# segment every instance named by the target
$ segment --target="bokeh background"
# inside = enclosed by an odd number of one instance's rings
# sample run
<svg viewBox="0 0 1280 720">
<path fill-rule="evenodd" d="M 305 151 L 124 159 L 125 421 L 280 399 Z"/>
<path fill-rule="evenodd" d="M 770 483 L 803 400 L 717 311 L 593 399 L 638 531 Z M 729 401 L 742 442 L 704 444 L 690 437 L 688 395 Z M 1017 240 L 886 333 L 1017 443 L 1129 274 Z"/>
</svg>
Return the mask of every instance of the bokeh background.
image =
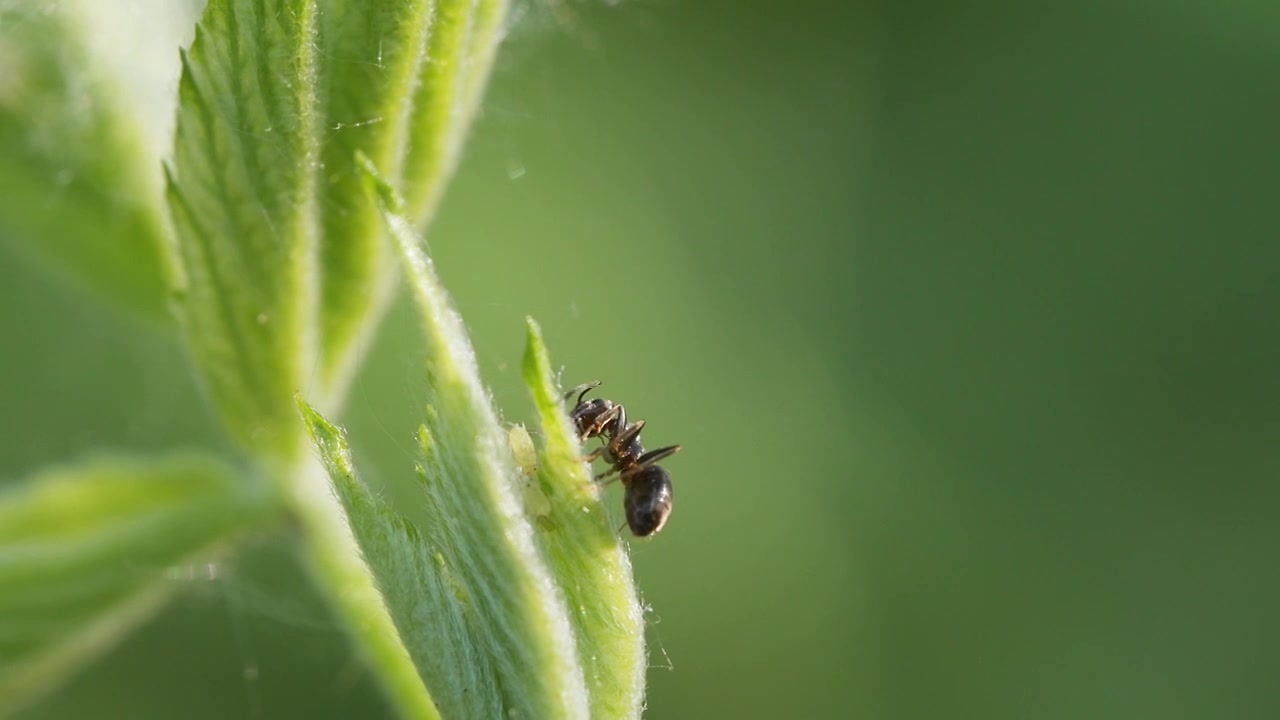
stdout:
<svg viewBox="0 0 1280 720">
<path fill-rule="evenodd" d="M 522 6 L 456 182 L 429 237 L 440 269 L 471 327 L 486 377 L 509 421 L 532 416 L 519 373 L 525 314 L 539 318 L 566 384 L 595 379 L 649 424 L 646 440 L 686 446 L 667 466 L 676 477 L 677 510 L 659 538 L 633 545 L 636 571 L 652 616 L 649 718 L 1274 718 L 1280 716 L 1280 522 L 1280 379 L 1280 11 L 1270 2 L 826 2 L 785 4 L 640 0 L 615 6 L 560 3 Z M 25 718 L 386 718 L 378 692 L 289 559 L 287 538 L 264 536 L 228 563 L 174 575 L 189 587 L 176 605 Z M 0 251 L 0 476 L 8 478 L 95 450 L 207 445 L 217 438 L 174 343 Z M 424 392 L 410 312 L 398 305 L 369 353 L 345 416 L 367 475 L 394 493 L 410 467 Z"/>
</svg>

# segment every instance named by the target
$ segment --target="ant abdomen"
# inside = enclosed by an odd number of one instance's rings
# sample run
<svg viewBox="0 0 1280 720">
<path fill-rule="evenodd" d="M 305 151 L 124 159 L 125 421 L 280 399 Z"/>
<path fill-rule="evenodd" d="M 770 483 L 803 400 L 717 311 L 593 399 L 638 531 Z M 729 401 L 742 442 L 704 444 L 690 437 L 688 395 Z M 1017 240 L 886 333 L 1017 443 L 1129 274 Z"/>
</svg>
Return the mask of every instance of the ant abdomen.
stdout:
<svg viewBox="0 0 1280 720">
<path fill-rule="evenodd" d="M 627 523 L 634 535 L 641 537 L 646 537 L 657 533 L 665 524 L 671 512 L 673 503 L 673 485 L 669 472 L 657 465 L 650 465 L 629 478 L 624 476 L 623 481 L 626 485 L 624 504 Z"/>
</svg>

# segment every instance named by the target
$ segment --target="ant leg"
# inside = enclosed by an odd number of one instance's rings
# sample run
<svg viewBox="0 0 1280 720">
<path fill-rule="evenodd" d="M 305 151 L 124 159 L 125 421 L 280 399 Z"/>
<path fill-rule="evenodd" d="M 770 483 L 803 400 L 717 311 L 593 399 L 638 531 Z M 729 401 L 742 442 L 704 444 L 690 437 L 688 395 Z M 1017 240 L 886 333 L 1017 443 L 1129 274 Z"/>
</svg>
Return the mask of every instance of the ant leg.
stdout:
<svg viewBox="0 0 1280 720">
<path fill-rule="evenodd" d="M 632 424 L 628 425 L 608 443 L 616 450 L 620 450 L 624 448 L 636 438 L 644 427 L 646 421 L 642 419 Z"/>
<path fill-rule="evenodd" d="M 599 483 L 615 473 L 619 472 L 619 468 L 616 466 L 606 471 L 598 474 L 594 476 L 594 480 Z M 617 478 L 613 478 L 602 483 L 601 484 L 605 486 L 620 479 L 621 479 L 621 476 Z"/>
<path fill-rule="evenodd" d="M 614 406 L 617 410 L 617 414 L 610 419 L 609 422 L 605 423 L 600 426 L 600 432 L 615 435 L 625 429 L 628 425 L 626 410 L 624 406 L 619 403 Z"/>
<path fill-rule="evenodd" d="M 632 466 L 623 474 L 623 479 L 626 479 L 650 466 L 654 465 L 658 462 L 674 454 L 683 448 L 679 445 L 674 445 L 649 451 L 640 456 Z"/>
<path fill-rule="evenodd" d="M 583 457 L 582 461 L 589 464 L 593 462 L 600 457 L 604 450 L 603 445 L 594 451 Z"/>
<path fill-rule="evenodd" d="M 647 452 L 638 459 L 636 464 L 640 467 L 645 467 L 655 464 L 659 461 L 674 454 L 683 448 L 679 445 L 674 445 Z"/>
<path fill-rule="evenodd" d="M 584 396 L 592 389 L 601 385 L 601 381 L 594 381 L 579 385 L 564 393 L 563 398 L 566 402 L 571 397 L 576 394 L 578 395 L 576 404 L 581 404 Z"/>
</svg>

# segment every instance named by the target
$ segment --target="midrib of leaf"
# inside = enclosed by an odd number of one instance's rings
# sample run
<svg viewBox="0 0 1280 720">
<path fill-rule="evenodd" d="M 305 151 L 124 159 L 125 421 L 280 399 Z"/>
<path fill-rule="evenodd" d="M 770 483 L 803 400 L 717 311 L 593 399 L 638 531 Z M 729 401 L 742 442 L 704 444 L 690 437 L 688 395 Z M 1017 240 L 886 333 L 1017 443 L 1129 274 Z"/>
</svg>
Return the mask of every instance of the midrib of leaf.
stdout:
<svg viewBox="0 0 1280 720">
<path fill-rule="evenodd" d="M 249 449 L 282 459 L 295 458 L 301 446 L 292 399 L 315 364 L 317 302 L 315 175 L 318 161 L 315 72 L 316 4 L 311 0 L 210 0 L 189 53 L 184 54 L 174 161 L 167 188 L 185 277 L 178 303 L 192 357 L 231 434 Z"/>
<path fill-rule="evenodd" d="M 322 147 L 322 178 L 319 186 L 321 215 L 322 348 L 320 373 L 333 405 L 343 396 L 362 341 L 372 333 L 395 290 L 396 265 L 377 212 L 352 161 L 357 152 L 364 152 L 398 179 L 405 149 L 413 94 L 425 53 L 427 37 L 433 28 L 435 0 L 377 1 L 327 0 L 320 17 L 320 43 L 325 49 L 321 69 L 325 140 Z"/>
</svg>

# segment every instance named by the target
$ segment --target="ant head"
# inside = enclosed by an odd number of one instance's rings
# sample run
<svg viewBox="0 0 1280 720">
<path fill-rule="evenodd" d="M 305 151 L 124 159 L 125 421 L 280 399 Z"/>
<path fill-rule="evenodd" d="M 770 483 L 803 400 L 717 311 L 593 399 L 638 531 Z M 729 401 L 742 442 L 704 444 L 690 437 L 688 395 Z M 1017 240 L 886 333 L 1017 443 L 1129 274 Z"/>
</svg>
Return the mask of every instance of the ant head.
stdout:
<svg viewBox="0 0 1280 720">
<path fill-rule="evenodd" d="M 597 398 L 580 403 L 570 411 L 570 416 L 581 429 L 592 425 L 602 416 L 614 407 L 614 403 L 604 398 Z"/>
<path fill-rule="evenodd" d="M 655 465 L 649 465 L 624 480 L 626 487 L 624 501 L 627 523 L 635 536 L 646 537 L 657 533 L 665 524 L 672 510 L 673 498 L 673 486 L 670 474 L 662 467 Z"/>
</svg>

